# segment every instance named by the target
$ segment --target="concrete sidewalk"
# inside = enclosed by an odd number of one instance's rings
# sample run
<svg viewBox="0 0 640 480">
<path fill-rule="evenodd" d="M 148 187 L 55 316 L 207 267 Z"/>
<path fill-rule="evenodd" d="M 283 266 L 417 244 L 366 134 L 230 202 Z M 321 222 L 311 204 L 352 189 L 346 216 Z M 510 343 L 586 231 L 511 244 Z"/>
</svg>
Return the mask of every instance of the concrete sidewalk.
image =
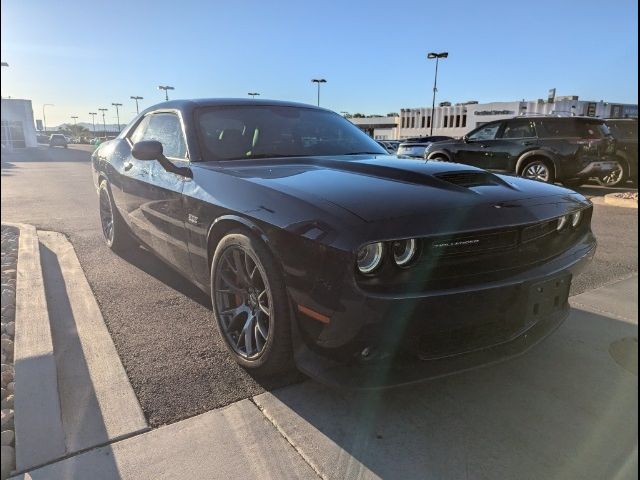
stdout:
<svg viewBox="0 0 640 480">
<path fill-rule="evenodd" d="M 573 297 L 574 311 L 561 329 L 529 353 L 508 362 L 398 390 L 361 393 L 331 390 L 312 381 L 262 394 L 253 398 L 68 458 L 27 473 L 20 478 L 44 479 L 81 478 L 111 479 L 116 478 L 329 478 L 392 478 L 545 479 L 549 478 L 616 479 L 638 478 L 637 439 L 638 384 L 637 373 L 637 276 Z"/>
</svg>

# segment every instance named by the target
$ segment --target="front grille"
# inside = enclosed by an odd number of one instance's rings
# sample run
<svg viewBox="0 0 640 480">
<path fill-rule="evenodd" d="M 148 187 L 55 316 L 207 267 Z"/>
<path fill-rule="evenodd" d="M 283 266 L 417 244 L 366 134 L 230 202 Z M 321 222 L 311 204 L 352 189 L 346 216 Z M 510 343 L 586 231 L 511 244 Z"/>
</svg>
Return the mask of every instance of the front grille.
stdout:
<svg viewBox="0 0 640 480">
<path fill-rule="evenodd" d="M 522 241 L 524 242 L 531 241 L 551 233 L 555 232 L 558 223 L 555 219 L 550 221 L 544 222 L 532 226 L 524 227 L 522 233 Z"/>
<path fill-rule="evenodd" d="M 425 253 L 432 255 L 449 255 L 472 252 L 482 252 L 497 249 L 514 247 L 518 241 L 518 230 L 510 230 L 491 233 L 469 235 L 469 234 L 464 235 L 448 236 L 425 239 Z"/>
</svg>

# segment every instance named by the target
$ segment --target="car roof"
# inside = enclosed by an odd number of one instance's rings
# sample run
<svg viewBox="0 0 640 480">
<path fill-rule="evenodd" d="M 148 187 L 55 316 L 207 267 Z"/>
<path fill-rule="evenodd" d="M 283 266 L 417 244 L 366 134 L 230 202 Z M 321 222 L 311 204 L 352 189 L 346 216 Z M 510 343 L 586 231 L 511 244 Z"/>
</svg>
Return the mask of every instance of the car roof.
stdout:
<svg viewBox="0 0 640 480">
<path fill-rule="evenodd" d="M 532 114 L 530 115 L 526 115 L 516 116 L 502 120 L 504 121 L 533 119 L 540 120 L 558 120 L 565 121 L 574 120 L 604 122 L 605 119 L 595 117 L 583 116 L 560 116 L 540 114 L 538 115 Z M 497 120 L 487 123 L 493 123 L 501 120 Z"/>
<path fill-rule="evenodd" d="M 154 110 L 164 108 L 179 108 L 177 109 L 200 107 L 227 106 L 279 106 L 286 107 L 309 108 L 330 111 L 327 109 L 312 105 L 295 102 L 276 100 L 265 99 L 231 98 L 202 98 L 198 99 L 182 99 L 172 100 L 156 104 L 146 110 Z"/>
</svg>

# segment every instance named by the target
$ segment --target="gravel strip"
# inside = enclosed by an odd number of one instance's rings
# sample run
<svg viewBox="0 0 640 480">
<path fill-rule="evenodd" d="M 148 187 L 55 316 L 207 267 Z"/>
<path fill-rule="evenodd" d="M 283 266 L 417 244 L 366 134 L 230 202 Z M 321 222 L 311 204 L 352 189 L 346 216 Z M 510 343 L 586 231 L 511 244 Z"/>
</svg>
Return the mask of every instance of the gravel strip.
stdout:
<svg viewBox="0 0 640 480">
<path fill-rule="evenodd" d="M 617 198 L 633 200 L 638 201 L 638 192 L 619 192 L 621 193 L 616 193 L 612 194 L 612 196 Z"/>
<path fill-rule="evenodd" d="M 0 478 L 4 480 L 15 467 L 15 442 L 13 401 L 14 383 L 14 354 L 15 316 L 16 272 L 19 229 L 2 225 L 1 230 L 1 345 L 0 353 L 1 357 L 1 470 Z"/>
</svg>

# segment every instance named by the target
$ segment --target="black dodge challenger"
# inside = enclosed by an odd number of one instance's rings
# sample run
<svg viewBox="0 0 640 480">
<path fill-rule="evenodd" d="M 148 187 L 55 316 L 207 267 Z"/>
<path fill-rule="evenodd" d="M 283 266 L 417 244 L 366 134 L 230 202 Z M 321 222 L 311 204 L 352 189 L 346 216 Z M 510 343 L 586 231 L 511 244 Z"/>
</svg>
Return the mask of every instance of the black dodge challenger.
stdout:
<svg viewBox="0 0 640 480">
<path fill-rule="evenodd" d="M 102 228 L 107 244 L 116 251 L 142 244 L 210 295 L 218 330 L 238 363 L 259 373 L 274 374 L 296 364 L 301 371 L 327 382 L 367 387 L 403 384 L 487 364 L 524 352 L 559 326 L 569 312 L 568 295 L 572 278 L 594 254 L 596 243 L 590 227 L 592 204 L 582 196 L 565 188 L 525 179 L 498 175 L 460 164 L 402 159 L 391 155 L 347 120 L 328 110 L 289 102 L 225 99 L 163 102 L 142 112 L 112 141 L 102 144 L 91 157 Z"/>
</svg>

